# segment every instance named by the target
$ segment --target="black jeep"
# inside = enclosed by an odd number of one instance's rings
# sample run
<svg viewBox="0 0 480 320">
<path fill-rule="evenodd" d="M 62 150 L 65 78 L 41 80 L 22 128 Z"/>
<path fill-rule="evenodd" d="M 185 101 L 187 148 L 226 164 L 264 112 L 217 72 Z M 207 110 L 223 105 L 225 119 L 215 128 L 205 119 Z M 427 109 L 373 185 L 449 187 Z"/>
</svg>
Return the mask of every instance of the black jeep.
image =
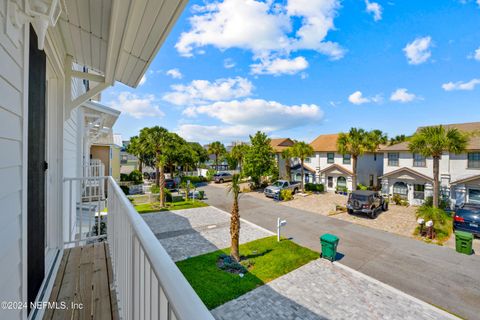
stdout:
<svg viewBox="0 0 480 320">
<path fill-rule="evenodd" d="M 378 192 L 374 191 L 361 190 L 357 190 L 352 192 L 348 197 L 347 206 L 348 213 L 351 214 L 358 212 L 366 213 L 365 214 L 372 219 L 377 217 L 380 211 L 384 211 L 388 210 L 388 203 Z"/>
</svg>

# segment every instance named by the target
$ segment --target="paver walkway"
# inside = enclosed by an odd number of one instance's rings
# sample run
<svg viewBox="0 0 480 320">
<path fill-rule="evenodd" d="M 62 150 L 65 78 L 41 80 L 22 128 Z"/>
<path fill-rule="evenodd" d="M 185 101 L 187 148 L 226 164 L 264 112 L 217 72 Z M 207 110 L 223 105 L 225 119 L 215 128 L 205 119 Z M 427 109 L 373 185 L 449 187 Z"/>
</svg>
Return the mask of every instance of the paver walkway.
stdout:
<svg viewBox="0 0 480 320">
<path fill-rule="evenodd" d="M 213 207 L 198 208 L 182 210 L 168 211 L 158 213 L 142 214 L 143 218 L 152 230 L 161 244 L 170 255 L 174 261 L 179 261 L 190 257 L 195 256 L 225 248 L 230 246 L 230 233 L 229 229 L 230 221 L 230 214 Z M 272 233 L 252 224 L 241 221 L 240 243 L 250 242 L 254 240 L 272 235 Z"/>
<path fill-rule="evenodd" d="M 240 297 L 214 309 L 212 313 L 217 320 L 297 319 L 308 320 L 319 319 L 434 319 L 439 320 L 456 318 L 443 311 L 385 285 L 339 264 L 333 264 L 323 259 L 318 259 Z"/>
</svg>

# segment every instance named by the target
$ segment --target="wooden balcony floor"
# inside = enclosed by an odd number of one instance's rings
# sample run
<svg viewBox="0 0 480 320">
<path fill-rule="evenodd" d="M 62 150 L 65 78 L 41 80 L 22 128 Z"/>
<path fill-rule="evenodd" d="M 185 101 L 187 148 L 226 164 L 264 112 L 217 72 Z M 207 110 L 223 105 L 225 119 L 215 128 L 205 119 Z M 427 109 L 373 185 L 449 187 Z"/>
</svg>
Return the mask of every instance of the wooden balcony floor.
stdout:
<svg viewBox="0 0 480 320">
<path fill-rule="evenodd" d="M 108 253 L 108 245 L 104 242 L 97 242 L 97 243 L 65 250 L 55 281 L 50 298 L 49 302 L 57 302 L 57 308 L 49 308 L 45 313 L 44 320 L 57 319 L 118 319 L 117 301 L 112 286 L 112 273 L 111 264 Z M 63 309 L 59 305 L 64 302 L 67 308 Z"/>
</svg>

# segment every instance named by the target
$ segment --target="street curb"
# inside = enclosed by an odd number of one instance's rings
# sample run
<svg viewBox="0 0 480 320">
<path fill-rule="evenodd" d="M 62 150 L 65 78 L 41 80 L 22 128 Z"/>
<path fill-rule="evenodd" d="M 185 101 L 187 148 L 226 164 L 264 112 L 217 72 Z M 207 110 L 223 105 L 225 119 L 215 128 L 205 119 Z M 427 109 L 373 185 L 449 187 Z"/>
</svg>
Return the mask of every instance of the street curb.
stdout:
<svg viewBox="0 0 480 320">
<path fill-rule="evenodd" d="M 277 234 L 267 229 L 253 223 L 249 221 L 242 218 L 240 218 L 240 221 L 250 225 L 251 226 L 263 231 L 271 235 L 275 235 Z M 212 205 L 208 205 L 212 208 L 216 209 L 216 210 L 221 212 L 229 217 L 231 216 L 231 214 L 227 212 Z"/>
<path fill-rule="evenodd" d="M 426 302 L 420 299 L 408 294 L 385 283 L 378 280 L 359 271 L 349 267 L 336 261 L 332 264 L 354 274 L 369 281 L 382 287 L 393 292 L 393 293 L 398 294 L 412 301 L 437 312 L 443 316 L 447 318 L 457 320 L 462 319 L 452 314 Z"/>
</svg>

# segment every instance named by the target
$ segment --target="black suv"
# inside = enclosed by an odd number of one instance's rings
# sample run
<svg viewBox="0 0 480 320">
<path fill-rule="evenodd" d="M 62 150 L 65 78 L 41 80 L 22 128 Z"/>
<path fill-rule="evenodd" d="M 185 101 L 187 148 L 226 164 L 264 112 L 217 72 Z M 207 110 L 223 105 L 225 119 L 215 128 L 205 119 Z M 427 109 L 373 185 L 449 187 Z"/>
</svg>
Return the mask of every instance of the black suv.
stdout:
<svg viewBox="0 0 480 320">
<path fill-rule="evenodd" d="M 362 190 L 352 191 L 348 198 L 347 205 L 348 214 L 352 214 L 358 212 L 366 213 L 365 214 L 372 219 L 377 217 L 380 211 L 384 211 L 388 210 L 388 203 L 378 192 L 372 191 Z"/>
</svg>

